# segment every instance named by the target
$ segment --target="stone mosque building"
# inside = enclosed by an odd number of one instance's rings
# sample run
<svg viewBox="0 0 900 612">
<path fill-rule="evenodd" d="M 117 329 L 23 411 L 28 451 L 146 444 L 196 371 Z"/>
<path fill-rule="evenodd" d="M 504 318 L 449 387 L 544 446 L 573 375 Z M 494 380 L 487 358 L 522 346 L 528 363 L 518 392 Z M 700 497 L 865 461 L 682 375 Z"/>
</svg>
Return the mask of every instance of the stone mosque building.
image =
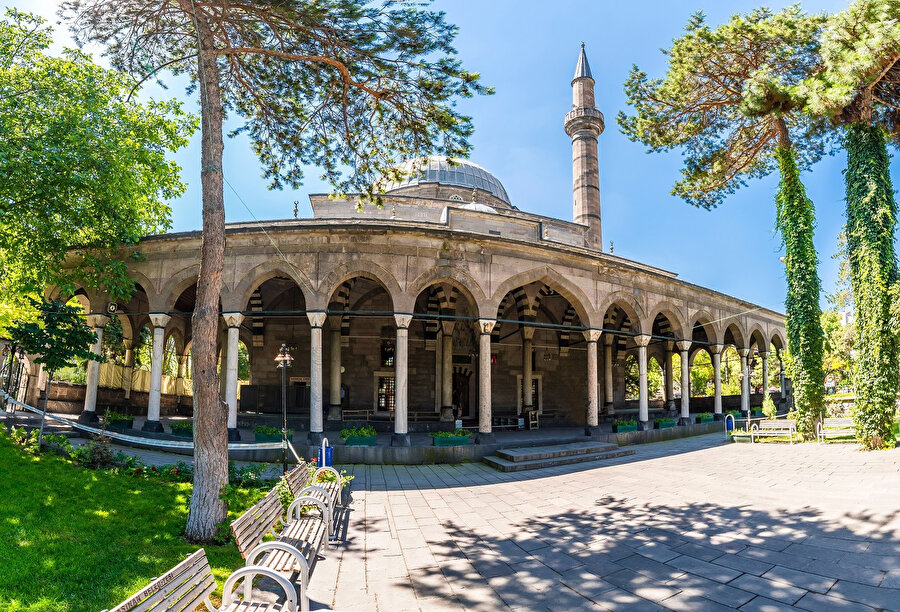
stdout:
<svg viewBox="0 0 900 612">
<path fill-rule="evenodd" d="M 573 104 L 563 120 L 573 151 L 573 221 L 550 218 L 517 209 L 499 179 L 473 162 L 436 157 L 407 162 L 408 179 L 384 184 L 384 206 L 357 211 L 357 199 L 334 200 L 325 195 L 310 195 L 314 218 L 227 224 L 227 251 L 221 301 L 222 394 L 228 407 L 230 431 L 281 412 L 281 375 L 273 360 L 284 343 L 295 359 L 289 373 L 288 410 L 294 429 L 309 429 L 310 442 L 320 441 L 323 431 L 366 421 L 393 432 L 392 445 L 409 445 L 408 431 L 451 428 L 456 419 L 477 430 L 476 442 L 492 442 L 493 432 L 536 410 L 541 427 L 583 426 L 588 436 L 617 412 L 637 419 L 642 428 L 652 427 L 651 411 L 676 410 L 685 425 L 700 405 L 721 416 L 724 407 L 750 406 L 750 375 L 743 377 L 741 397 L 722 397 L 719 365 L 723 349 L 730 344 L 740 353 L 742 372 L 748 372 L 748 358 L 759 358 L 768 373 L 770 350 L 784 347 L 784 315 L 679 279 L 676 274 L 602 251 L 598 139 L 604 129 L 604 115 L 595 107 L 594 82 L 583 46 L 572 82 Z M 147 237 L 140 245 L 146 259 L 130 268 L 138 289 L 129 303 L 114 303 L 87 290 L 78 293 L 99 336 L 111 316 L 119 317 L 126 340 L 126 369 L 134 365 L 134 343 L 144 325 L 152 329 L 153 347 L 148 394 L 132 395 L 130 410 L 147 414 L 146 431 L 165 431 L 159 417 L 176 409 L 161 387 L 164 344 L 173 337 L 183 371 L 191 341 L 191 320 L 200 255 L 200 232 L 186 232 Z M 675 408 L 674 381 L 690 389 L 690 364 L 699 351 L 708 351 L 716 371 L 714 397 L 691 399 L 688 391 Z M 130 396 L 131 376 L 117 392 L 99 388 L 99 364 L 89 363 L 80 420 L 90 421 L 98 408 Z M 648 361 L 652 356 L 664 368 L 665 398 L 651 402 L 648 392 Z M 638 400 L 625 399 L 625 360 L 633 354 L 639 369 Z M 250 381 L 239 388 L 237 361 L 239 342 L 249 351 Z M 34 405 L 38 387 L 35 371 L 28 395 Z M 672 354 L 680 353 L 681 372 L 672 372 Z"/>
</svg>

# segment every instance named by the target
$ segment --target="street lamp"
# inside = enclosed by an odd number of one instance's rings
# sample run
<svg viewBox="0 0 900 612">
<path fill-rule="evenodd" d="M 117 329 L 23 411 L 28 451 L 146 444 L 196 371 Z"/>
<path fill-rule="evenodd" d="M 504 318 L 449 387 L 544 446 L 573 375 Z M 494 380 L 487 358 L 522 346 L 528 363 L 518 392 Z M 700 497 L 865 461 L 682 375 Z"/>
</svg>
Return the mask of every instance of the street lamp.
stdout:
<svg viewBox="0 0 900 612">
<path fill-rule="evenodd" d="M 746 372 L 740 372 L 739 377 L 742 383 L 742 394 L 745 387 L 748 395 L 747 402 L 746 430 L 750 431 L 751 415 L 752 409 L 750 403 L 750 395 L 752 395 L 751 383 L 752 379 L 752 373 L 757 363 L 755 357 L 750 357 L 747 361 L 747 365 Z M 743 380 L 746 376 L 746 381 Z"/>
<path fill-rule="evenodd" d="M 287 403 L 286 399 L 287 377 L 287 368 L 291 367 L 293 360 L 285 344 L 282 344 L 278 354 L 275 359 L 276 367 L 281 369 L 282 373 L 282 415 L 283 419 L 282 428 L 282 455 L 283 473 L 287 473 L 288 469 L 287 464 Z"/>
</svg>

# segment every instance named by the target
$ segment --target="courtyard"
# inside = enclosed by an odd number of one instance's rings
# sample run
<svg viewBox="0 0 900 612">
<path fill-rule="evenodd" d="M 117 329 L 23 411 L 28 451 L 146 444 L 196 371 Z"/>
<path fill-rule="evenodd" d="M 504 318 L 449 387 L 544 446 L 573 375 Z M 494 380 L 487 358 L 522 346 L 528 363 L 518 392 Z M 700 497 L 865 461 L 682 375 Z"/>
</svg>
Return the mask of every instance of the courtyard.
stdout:
<svg viewBox="0 0 900 612">
<path fill-rule="evenodd" d="M 345 610 L 507 610 L 644 609 L 841 610 L 900 609 L 900 523 L 896 492 L 900 483 L 900 451 L 861 453 L 852 445 L 742 445 L 723 443 L 721 435 L 710 435 L 634 447 L 635 455 L 587 467 L 566 466 L 529 472 L 525 475 L 501 474 L 481 464 L 418 466 L 346 466 L 353 475 L 352 499 L 343 524 L 344 541 L 329 551 L 316 567 L 309 592 L 314 608 Z"/>
</svg>

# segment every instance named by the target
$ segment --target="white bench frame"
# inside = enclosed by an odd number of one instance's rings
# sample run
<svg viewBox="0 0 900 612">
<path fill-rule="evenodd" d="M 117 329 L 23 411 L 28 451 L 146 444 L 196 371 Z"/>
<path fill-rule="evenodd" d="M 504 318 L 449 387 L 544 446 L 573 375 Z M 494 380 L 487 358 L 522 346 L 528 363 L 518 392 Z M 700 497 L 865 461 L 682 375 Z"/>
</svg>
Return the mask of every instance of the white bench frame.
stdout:
<svg viewBox="0 0 900 612">
<path fill-rule="evenodd" d="M 793 435 L 797 434 L 796 421 L 791 419 L 786 419 L 781 421 L 768 419 L 762 421 L 758 424 L 752 424 L 750 431 L 750 439 L 752 444 L 754 437 L 759 437 L 775 435 L 789 435 L 790 443 L 793 444 Z"/>
<path fill-rule="evenodd" d="M 825 418 L 824 421 L 817 423 L 817 443 L 821 444 L 829 437 L 841 437 L 851 435 L 855 437 L 856 433 L 852 418 L 840 417 L 842 418 Z"/>
</svg>

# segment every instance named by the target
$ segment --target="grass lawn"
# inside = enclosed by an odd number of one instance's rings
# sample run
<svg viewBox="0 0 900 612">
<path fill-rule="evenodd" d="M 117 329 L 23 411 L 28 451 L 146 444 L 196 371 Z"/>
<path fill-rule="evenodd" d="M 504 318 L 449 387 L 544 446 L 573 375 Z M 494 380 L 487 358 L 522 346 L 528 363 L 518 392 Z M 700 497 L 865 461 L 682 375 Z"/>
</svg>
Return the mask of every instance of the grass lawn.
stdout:
<svg viewBox="0 0 900 612">
<path fill-rule="evenodd" d="M 16 447 L 7 436 L 0 437 L 0 608 L 7 612 L 95 612 L 114 606 L 172 567 L 199 546 L 185 542 L 180 536 L 185 524 L 192 485 L 140 478 L 77 467 L 61 457 L 48 454 L 33 456 Z M 206 546 L 207 555 L 215 573 L 220 591 L 226 576 L 243 564 L 233 542 L 225 546 Z M 241 508 L 232 509 L 232 518 L 249 506 L 260 494 L 249 490 L 242 498 Z"/>
</svg>

